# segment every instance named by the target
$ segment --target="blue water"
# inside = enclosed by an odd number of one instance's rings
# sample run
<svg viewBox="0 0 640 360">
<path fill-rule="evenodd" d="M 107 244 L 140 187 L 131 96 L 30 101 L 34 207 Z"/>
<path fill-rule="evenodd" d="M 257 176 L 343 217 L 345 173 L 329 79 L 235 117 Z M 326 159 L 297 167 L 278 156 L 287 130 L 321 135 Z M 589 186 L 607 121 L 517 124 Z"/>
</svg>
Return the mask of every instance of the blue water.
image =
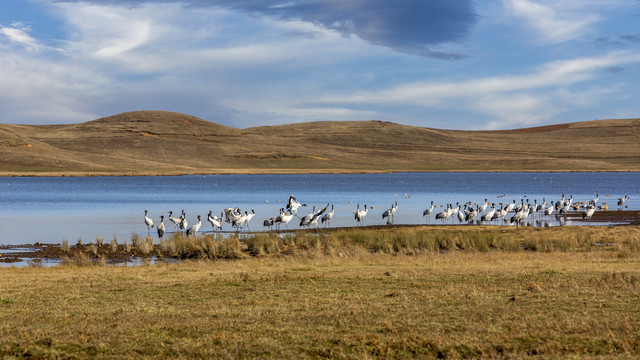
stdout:
<svg viewBox="0 0 640 360">
<path fill-rule="evenodd" d="M 193 224 L 198 214 L 204 216 L 201 231 L 212 231 L 205 217 L 210 209 L 216 214 L 229 207 L 237 207 L 250 212 L 254 208 L 256 215 L 250 224 L 251 230 L 264 230 L 263 221 L 278 214 L 280 208 L 285 206 L 289 195 L 294 194 L 299 201 L 310 206 L 299 210 L 300 215 L 306 214 L 314 206 L 323 207 L 328 203 L 335 204 L 335 216 L 331 226 L 356 226 L 353 216 L 357 204 L 373 207 L 365 219 L 365 225 L 386 224 L 380 215 L 397 200 L 398 206 L 395 224 L 412 224 L 425 223 L 422 213 L 432 200 L 437 205 L 460 202 L 482 203 L 485 198 L 490 202 L 518 202 L 522 199 L 556 201 L 564 194 L 578 201 L 588 201 L 600 194 L 600 203 L 607 202 L 610 210 L 617 209 L 617 198 L 626 194 L 631 197 L 625 204 L 628 209 L 640 209 L 640 173 L 602 173 L 417 173 L 318 175 L 224 175 L 157 177 L 27 177 L 23 178 L 0 177 L 0 244 L 9 245 L 40 242 L 58 243 L 67 238 L 72 245 L 80 236 L 86 244 L 99 236 L 109 242 L 115 234 L 121 242 L 129 239 L 133 233 L 147 235 L 147 230 L 143 218 L 143 210 L 147 209 L 151 218 L 158 224 L 160 215 L 166 215 L 171 209 L 176 215 L 185 210 L 189 224 Z M 290 230 L 298 228 L 295 217 L 289 225 Z M 166 220 L 167 231 L 173 230 L 173 225 Z M 232 230 L 226 223 L 222 230 Z"/>
</svg>

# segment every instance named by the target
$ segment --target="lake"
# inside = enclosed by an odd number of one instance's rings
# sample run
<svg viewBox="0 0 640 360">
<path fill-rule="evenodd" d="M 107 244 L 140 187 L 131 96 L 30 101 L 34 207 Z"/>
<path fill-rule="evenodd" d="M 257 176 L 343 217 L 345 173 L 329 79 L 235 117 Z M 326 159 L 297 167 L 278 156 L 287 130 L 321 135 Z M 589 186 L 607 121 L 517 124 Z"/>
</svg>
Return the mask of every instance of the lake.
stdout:
<svg viewBox="0 0 640 360">
<path fill-rule="evenodd" d="M 64 238 L 74 245 L 79 237 L 86 243 L 94 241 L 97 235 L 109 242 L 115 234 L 120 242 L 130 239 L 133 233 L 147 235 L 147 229 L 144 223 L 144 209 L 148 210 L 149 215 L 157 225 L 160 215 L 166 216 L 171 209 L 176 217 L 184 208 L 189 224 L 195 223 L 197 214 L 203 216 L 201 231 L 211 232 L 211 225 L 205 220 L 209 210 L 216 214 L 229 207 L 238 207 L 244 211 L 255 210 L 256 214 L 250 224 L 251 230 L 264 230 L 263 221 L 278 214 L 281 207 L 285 207 L 289 195 L 294 194 L 298 201 L 310 205 L 299 209 L 300 216 L 309 213 L 313 206 L 323 207 L 328 203 L 335 205 L 335 216 L 330 226 L 356 226 L 353 214 L 357 205 L 372 207 L 364 221 L 365 225 L 385 224 L 381 214 L 397 200 L 396 224 L 422 224 L 426 222 L 422 214 L 432 200 L 437 205 L 464 203 L 481 203 L 486 199 L 494 203 L 527 200 L 531 202 L 556 201 L 564 194 L 568 197 L 572 194 L 575 201 L 590 201 L 598 193 L 600 197 L 598 204 L 607 203 L 610 210 L 617 209 L 617 198 L 628 194 L 627 209 L 640 210 L 640 172 L 558 173 L 446 173 L 269 175 L 226 175 L 139 177 L 0 177 L 0 244 L 7 245 L 42 243 L 60 243 Z M 289 225 L 289 229 L 299 229 L 295 217 Z M 431 216 L 430 223 L 437 223 L 433 216 L 443 208 L 437 208 Z M 165 225 L 168 231 L 173 231 L 173 224 L 166 220 Z M 225 222 L 222 230 L 231 231 L 231 226 Z M 151 234 L 157 237 L 154 229 Z"/>
</svg>

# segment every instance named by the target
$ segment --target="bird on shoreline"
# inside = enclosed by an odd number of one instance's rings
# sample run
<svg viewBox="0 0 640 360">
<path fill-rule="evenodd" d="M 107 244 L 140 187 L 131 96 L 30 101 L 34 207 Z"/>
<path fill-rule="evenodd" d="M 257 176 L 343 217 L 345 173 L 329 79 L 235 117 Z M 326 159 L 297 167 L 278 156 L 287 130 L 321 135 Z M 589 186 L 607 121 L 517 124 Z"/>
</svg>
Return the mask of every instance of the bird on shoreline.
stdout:
<svg viewBox="0 0 640 360">
<path fill-rule="evenodd" d="M 162 238 L 165 232 L 165 227 L 163 222 L 164 220 L 164 215 L 160 216 L 160 222 L 157 227 L 157 231 L 159 238 Z"/>
<path fill-rule="evenodd" d="M 148 229 L 148 233 L 150 233 L 150 229 L 154 227 L 154 223 L 153 223 L 152 219 L 150 219 L 147 215 L 148 212 L 145 208 L 144 213 L 144 220 L 146 225 Z"/>
</svg>

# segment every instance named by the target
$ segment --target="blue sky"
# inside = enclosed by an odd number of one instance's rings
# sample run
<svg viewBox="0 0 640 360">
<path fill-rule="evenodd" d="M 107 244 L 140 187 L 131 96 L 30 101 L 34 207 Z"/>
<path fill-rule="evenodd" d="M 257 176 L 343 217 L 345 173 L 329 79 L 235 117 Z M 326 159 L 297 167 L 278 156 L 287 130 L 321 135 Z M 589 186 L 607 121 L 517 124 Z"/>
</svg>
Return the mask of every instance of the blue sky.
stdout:
<svg viewBox="0 0 640 360">
<path fill-rule="evenodd" d="M 640 117 L 640 0 L 396 0 L 285 0 L 281 1 L 237 0 L 132 1 L 10 0 L 0 2 L 0 122 L 28 124 L 77 123 L 132 110 L 164 110 L 180 112 L 238 128 L 298 122 L 333 120 L 382 120 L 417 126 L 450 129 L 506 129 L 598 119 Z"/>
</svg>

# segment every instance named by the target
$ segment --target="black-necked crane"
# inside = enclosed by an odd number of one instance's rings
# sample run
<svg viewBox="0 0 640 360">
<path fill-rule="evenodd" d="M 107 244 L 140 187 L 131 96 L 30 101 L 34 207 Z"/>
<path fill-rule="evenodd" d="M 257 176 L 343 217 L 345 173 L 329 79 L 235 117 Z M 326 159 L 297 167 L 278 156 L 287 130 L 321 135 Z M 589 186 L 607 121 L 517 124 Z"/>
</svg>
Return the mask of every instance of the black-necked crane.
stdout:
<svg viewBox="0 0 640 360">
<path fill-rule="evenodd" d="M 331 204 L 331 211 L 327 212 L 322 218 L 320 222 L 324 224 L 325 222 L 327 223 L 327 227 L 329 226 L 330 222 L 334 215 L 334 204 Z"/>
<path fill-rule="evenodd" d="M 181 221 L 179 225 L 180 229 L 186 231 L 188 226 L 188 223 L 186 219 L 186 214 L 183 209 L 181 217 Z"/>
<path fill-rule="evenodd" d="M 144 210 L 144 220 L 146 225 L 148 229 L 148 234 L 150 231 L 150 229 L 154 227 L 154 224 L 152 220 L 148 217 L 147 216 L 147 210 Z"/>
<path fill-rule="evenodd" d="M 284 211 L 282 208 L 283 212 L 281 219 L 281 223 L 284 223 L 288 230 L 288 224 L 292 219 L 294 215 L 288 211 Z"/>
<path fill-rule="evenodd" d="M 503 204 L 501 204 L 501 208 L 497 210 L 496 211 L 493 216 L 492 219 L 497 221 L 504 218 L 505 217 L 507 213 L 505 209 L 504 208 Z"/>
<path fill-rule="evenodd" d="M 177 231 L 178 227 L 179 227 L 182 220 L 182 217 L 172 217 L 173 212 L 171 211 L 168 212 L 169 216 L 169 220 L 174 224 L 174 231 Z"/>
<path fill-rule="evenodd" d="M 396 202 L 392 204 L 390 208 L 384 211 L 382 215 L 382 219 L 389 218 L 388 223 L 387 221 L 388 224 L 393 223 L 393 219 L 396 211 L 397 209 L 397 200 Z"/>
<path fill-rule="evenodd" d="M 441 212 L 437 214 L 436 213 L 435 219 L 438 220 L 443 220 L 443 224 L 451 214 L 449 204 L 447 204 L 447 208 Z"/>
<path fill-rule="evenodd" d="M 361 227 L 363 225 L 363 221 L 368 212 L 368 209 L 366 203 L 364 206 L 364 210 L 360 210 L 359 205 L 360 204 L 357 204 L 357 208 L 354 215 L 354 218 Z"/>
<path fill-rule="evenodd" d="M 628 200 L 629 196 L 627 195 L 623 196 L 625 197 L 618 198 L 618 202 L 617 203 L 618 207 L 622 208 L 623 207 L 625 202 Z"/>
<path fill-rule="evenodd" d="M 222 214 L 221 212 L 221 216 L 219 219 L 216 215 L 212 215 L 212 211 L 210 210 L 208 214 L 208 219 L 207 219 L 212 226 L 212 232 L 215 232 L 217 227 L 220 231 L 222 229 L 221 225 L 222 219 Z"/>
<path fill-rule="evenodd" d="M 553 204 L 549 204 L 549 205 L 544 211 L 544 215 L 545 215 L 549 216 L 553 214 L 555 208 Z"/>
<path fill-rule="evenodd" d="M 588 220 L 589 222 L 595 212 L 596 208 L 595 204 L 591 206 L 589 206 L 586 210 L 582 212 L 583 220 Z"/>
<path fill-rule="evenodd" d="M 495 204 L 492 204 L 492 208 L 485 214 L 481 216 L 481 222 L 487 221 L 491 221 L 496 210 L 495 208 Z"/>
<path fill-rule="evenodd" d="M 188 236 L 195 236 L 197 233 L 201 225 L 201 216 L 199 215 L 197 216 L 198 222 L 187 229 L 186 234 Z"/>
<path fill-rule="evenodd" d="M 165 226 L 163 222 L 164 218 L 164 217 L 162 214 L 160 218 L 160 223 L 158 224 L 157 229 L 158 237 L 161 238 L 162 238 L 165 232 Z"/>
<path fill-rule="evenodd" d="M 233 218 L 231 222 L 232 226 L 232 227 L 236 228 L 237 231 L 240 231 L 249 215 L 248 216 L 248 211 L 245 211 L 245 214 L 243 214 L 239 216 Z"/>
<path fill-rule="evenodd" d="M 248 230 L 249 228 L 250 230 L 249 223 L 251 220 L 255 215 L 255 211 L 256 210 L 252 209 L 252 213 L 247 214 L 247 216 L 244 222 L 244 226 L 245 224 Z"/>
<path fill-rule="evenodd" d="M 507 213 L 512 211 L 515 208 L 516 204 L 516 200 L 514 199 L 512 203 L 508 204 L 506 208 Z"/>
<path fill-rule="evenodd" d="M 478 209 L 472 207 L 471 206 L 470 211 L 465 217 L 465 220 L 469 222 L 470 223 L 472 223 L 478 213 Z"/>
<path fill-rule="evenodd" d="M 315 213 L 315 206 L 312 207 L 312 212 L 300 218 L 301 220 L 299 226 L 301 227 L 308 226 Z"/>
<path fill-rule="evenodd" d="M 555 209 L 559 211 L 564 205 L 565 201 L 565 195 L 563 194 L 562 193 L 561 200 L 558 200 L 555 204 Z"/>
<path fill-rule="evenodd" d="M 560 214 L 565 216 L 566 217 L 568 212 L 571 205 L 571 201 L 566 201 L 563 206 L 560 210 L 559 212 Z"/>
<path fill-rule="evenodd" d="M 480 213 L 484 212 L 487 207 L 489 204 L 488 199 L 487 200 L 485 197 L 484 202 L 478 209 Z"/>
<path fill-rule="evenodd" d="M 432 200 L 431 202 L 431 206 L 425 210 L 424 209 L 423 216 L 426 217 L 426 222 L 429 223 L 430 221 L 430 216 L 433 211 L 434 207 L 434 204 Z"/>
<path fill-rule="evenodd" d="M 241 216 L 243 215 L 240 209 L 236 207 L 237 208 L 228 208 L 224 209 L 224 214 L 225 222 L 229 223 L 233 223 L 236 220 Z"/>
<path fill-rule="evenodd" d="M 264 220 L 263 225 L 264 226 L 268 228 L 268 231 L 270 231 L 272 226 L 275 224 L 275 217 L 274 217 Z"/>
<path fill-rule="evenodd" d="M 456 202 L 456 208 L 452 208 L 448 211 L 450 211 L 450 216 L 453 217 L 452 220 L 453 223 L 453 220 L 460 210 L 460 207 L 459 202 Z"/>
<path fill-rule="evenodd" d="M 456 214 L 459 221 L 459 223 L 461 223 L 465 220 L 466 214 L 466 210 L 467 204 L 464 204 L 464 210 L 458 211 L 457 214 Z"/>
<path fill-rule="evenodd" d="M 326 204 L 328 205 L 321 209 L 316 211 L 314 205 L 312 211 L 312 212 L 308 214 L 301 218 L 300 227 L 309 226 L 313 225 L 314 224 L 318 227 L 317 222 L 322 214 L 326 211 L 329 205 L 330 204 Z"/>
<path fill-rule="evenodd" d="M 297 201 L 296 200 L 293 194 L 290 196 L 288 200 L 286 209 L 294 214 L 298 215 L 297 214 L 297 209 L 300 207 L 305 207 L 308 205 L 306 204 L 301 204 Z"/>
</svg>

